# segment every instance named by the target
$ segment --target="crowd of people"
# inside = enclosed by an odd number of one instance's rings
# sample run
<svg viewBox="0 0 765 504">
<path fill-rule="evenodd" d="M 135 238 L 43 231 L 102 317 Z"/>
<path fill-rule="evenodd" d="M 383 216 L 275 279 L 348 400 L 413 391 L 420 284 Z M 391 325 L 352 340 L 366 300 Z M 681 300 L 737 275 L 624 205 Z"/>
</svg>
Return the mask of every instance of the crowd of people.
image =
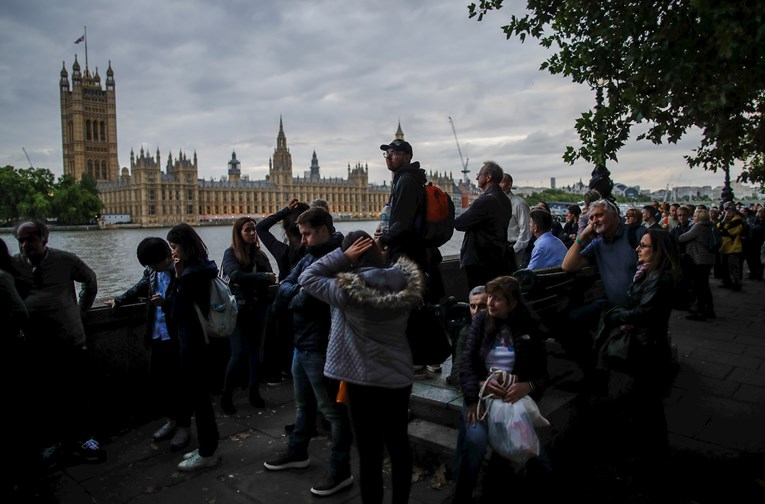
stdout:
<svg viewBox="0 0 765 504">
<path fill-rule="evenodd" d="M 361 496 L 364 503 L 383 501 L 383 459 L 386 448 L 391 460 L 393 502 L 408 502 L 413 463 L 407 431 L 412 380 L 428 373 L 413 359 L 406 331 L 413 311 L 444 298 L 439 249 L 424 244 L 426 172 L 413 160 L 412 144 L 398 139 L 380 146 L 393 179 L 386 223 L 371 236 L 360 230 L 344 236 L 336 231 L 327 201 L 290 201 L 284 209 L 259 221 L 242 216 L 232 226 L 231 244 L 218 267 L 194 228 L 182 222 L 162 237 L 148 237 L 139 244 L 135 255 L 145 271 L 136 284 L 107 303 L 114 308 L 145 301 L 147 313 L 144 343 L 149 350 L 153 412 L 165 419 L 152 438 L 175 452 L 185 450 L 193 440 L 191 420 L 195 422 L 197 448 L 184 454 L 176 467 L 181 471 L 200 471 L 220 464 L 218 425 L 208 380 L 211 366 L 203 321 L 210 309 L 209 284 L 218 276 L 225 278 L 237 304 L 236 327 L 228 338 L 229 349 L 219 404 L 224 415 L 236 415 L 235 394 L 244 387 L 251 407 L 264 408 L 260 384 L 292 381 L 296 410 L 295 423 L 285 426 L 289 438 L 283 452 L 262 462 L 269 472 L 309 467 L 309 443 L 321 414 L 331 436 L 330 471 L 309 490 L 316 496 L 330 496 L 352 485 L 351 446 L 355 439 L 359 455 Z M 463 391 L 464 405 L 456 447 L 455 502 L 469 502 L 487 453 L 488 430 L 476 413 L 483 387 L 502 402 L 513 403 L 526 396 L 539 400 L 547 382 L 544 324 L 525 303 L 515 271 L 561 267 L 565 272 L 596 265 L 603 285 L 604 297 L 575 307 L 561 317 L 570 328 L 561 342 L 579 361 L 591 393 L 602 393 L 616 372 L 631 377 L 622 412 L 648 458 L 667 446 L 662 400 L 670 357 L 667 327 L 671 310 L 683 302 L 690 320 L 704 321 L 715 317 L 713 294 L 709 284 L 712 269 L 724 288 L 741 291 L 745 261 L 752 281 L 762 281 L 765 250 L 765 208 L 723 203 L 722 208 L 673 204 L 656 204 L 627 210 L 623 218 L 617 204 L 593 190 L 584 195 L 585 206 L 569 205 L 562 225 L 544 202 L 532 208 L 512 191 L 513 179 L 496 162 L 486 161 L 476 177 L 482 194 L 454 220 L 454 228 L 465 232 L 459 260 L 469 289 L 470 318 L 453 342 L 453 367 L 447 382 Z M 13 340 L 4 370 L 13 373 L 15 356 L 29 355 L 38 381 L 25 383 L 15 400 L 36 399 L 14 425 L 22 433 L 34 433 L 35 446 L 17 446 L 26 457 L 18 472 L 33 466 L 51 468 L 71 457 L 98 464 L 106 458 L 90 408 L 86 371 L 87 343 L 82 317 L 97 297 L 97 275 L 74 254 L 48 247 L 48 227 L 39 221 L 22 222 L 14 229 L 20 252 L 14 256 L 0 243 L 0 288 Z M 546 478 L 554 471 L 543 449 L 534 460 Z M 512 377 L 504 384 L 488 379 L 498 370 Z M 279 271 L 276 275 L 262 246 L 269 250 Z M 271 233 L 281 223 L 282 237 Z M 74 281 L 83 285 L 75 297 Z"/>
</svg>

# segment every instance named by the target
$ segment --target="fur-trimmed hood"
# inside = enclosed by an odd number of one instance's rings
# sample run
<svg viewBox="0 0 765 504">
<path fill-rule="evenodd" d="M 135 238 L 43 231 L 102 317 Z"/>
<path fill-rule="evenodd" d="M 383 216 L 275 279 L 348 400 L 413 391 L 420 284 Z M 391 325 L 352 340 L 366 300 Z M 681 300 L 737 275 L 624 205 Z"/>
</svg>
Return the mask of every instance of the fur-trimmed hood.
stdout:
<svg viewBox="0 0 765 504">
<path fill-rule="evenodd" d="M 337 287 L 343 291 L 348 297 L 350 302 L 356 305 L 363 305 L 380 309 L 392 309 L 411 308 L 422 303 L 424 284 L 423 276 L 416 264 L 406 257 L 400 257 L 392 267 L 383 269 L 379 268 L 364 268 L 356 271 L 337 273 Z"/>
</svg>

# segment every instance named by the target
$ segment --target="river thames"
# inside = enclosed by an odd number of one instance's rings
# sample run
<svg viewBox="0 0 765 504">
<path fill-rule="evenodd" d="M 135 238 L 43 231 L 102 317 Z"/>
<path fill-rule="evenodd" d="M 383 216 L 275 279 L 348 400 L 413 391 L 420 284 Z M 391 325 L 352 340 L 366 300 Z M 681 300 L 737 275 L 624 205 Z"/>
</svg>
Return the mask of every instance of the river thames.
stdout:
<svg viewBox="0 0 765 504">
<path fill-rule="evenodd" d="M 144 238 L 149 236 L 166 237 L 170 228 L 150 228 L 83 231 L 51 231 L 48 246 L 74 253 L 86 262 L 97 274 L 98 282 L 98 300 L 105 300 L 122 293 L 141 278 L 143 270 L 136 257 L 136 249 L 139 242 Z M 231 245 L 231 225 L 199 226 L 195 229 L 208 247 L 210 258 L 220 266 L 224 251 Z M 363 230 L 372 234 L 379 221 L 335 221 L 335 228 L 344 234 L 354 230 Z M 451 241 L 440 248 L 443 256 L 458 255 L 463 236 L 463 232 L 455 231 Z M 0 236 L 6 243 L 12 255 L 18 252 L 18 245 L 11 232 L 1 232 Z M 278 224 L 270 230 L 279 238 L 283 237 L 282 225 Z M 268 251 L 264 248 L 273 268 L 277 270 L 276 262 Z"/>
</svg>

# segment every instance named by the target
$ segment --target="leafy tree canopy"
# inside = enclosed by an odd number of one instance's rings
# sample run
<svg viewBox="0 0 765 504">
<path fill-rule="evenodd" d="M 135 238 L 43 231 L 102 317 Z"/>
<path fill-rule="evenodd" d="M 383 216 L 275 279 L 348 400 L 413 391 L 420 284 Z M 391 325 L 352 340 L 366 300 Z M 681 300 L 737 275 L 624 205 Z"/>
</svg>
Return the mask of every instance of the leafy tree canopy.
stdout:
<svg viewBox="0 0 765 504">
<path fill-rule="evenodd" d="M 44 220 L 55 217 L 62 224 L 86 224 L 99 214 L 103 206 L 98 196 L 95 180 L 86 175 L 79 184 L 70 175 L 63 175 L 56 183 L 54 175 L 47 169 L 39 168 L 16 169 L 11 166 L 0 167 L 0 223 L 12 223 L 27 218 Z"/>
<path fill-rule="evenodd" d="M 563 159 L 571 163 L 580 158 L 598 165 L 609 159 L 617 160 L 616 154 L 629 138 L 630 130 L 635 124 L 646 123 L 648 130 L 636 137 L 658 144 L 665 142 L 675 143 L 695 125 L 702 131 L 702 140 L 687 160 L 690 167 L 702 167 L 713 172 L 739 163 L 742 169 L 739 180 L 765 184 L 765 6 L 765 0 L 588 0 L 527 0 L 527 13 L 520 17 L 513 15 L 503 30 L 508 38 L 517 37 L 523 42 L 528 37 L 538 39 L 541 45 L 555 51 L 540 68 L 605 90 L 604 105 L 582 114 L 575 124 L 582 143 L 578 148 L 568 147 Z M 469 15 L 481 20 L 488 12 L 502 8 L 503 0 L 482 0 L 469 4 Z"/>
</svg>

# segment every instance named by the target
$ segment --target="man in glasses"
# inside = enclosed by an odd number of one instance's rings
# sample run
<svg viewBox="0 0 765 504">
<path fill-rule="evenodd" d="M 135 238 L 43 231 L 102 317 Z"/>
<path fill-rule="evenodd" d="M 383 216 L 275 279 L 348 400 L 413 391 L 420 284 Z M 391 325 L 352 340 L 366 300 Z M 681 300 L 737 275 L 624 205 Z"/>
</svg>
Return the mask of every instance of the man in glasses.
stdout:
<svg viewBox="0 0 765 504">
<path fill-rule="evenodd" d="M 425 185 L 427 181 L 425 170 L 421 168 L 419 162 L 412 162 L 413 153 L 412 146 L 402 139 L 396 139 L 391 142 L 380 146 L 388 169 L 394 174 L 389 202 L 390 208 L 389 224 L 387 228 L 375 232 L 375 238 L 386 252 L 388 262 L 395 262 L 402 254 L 414 261 L 427 276 L 426 301 L 437 302 L 443 295 L 444 291 L 438 266 L 442 258 L 437 248 L 429 248 L 425 246 L 422 232 L 425 216 Z"/>
</svg>

